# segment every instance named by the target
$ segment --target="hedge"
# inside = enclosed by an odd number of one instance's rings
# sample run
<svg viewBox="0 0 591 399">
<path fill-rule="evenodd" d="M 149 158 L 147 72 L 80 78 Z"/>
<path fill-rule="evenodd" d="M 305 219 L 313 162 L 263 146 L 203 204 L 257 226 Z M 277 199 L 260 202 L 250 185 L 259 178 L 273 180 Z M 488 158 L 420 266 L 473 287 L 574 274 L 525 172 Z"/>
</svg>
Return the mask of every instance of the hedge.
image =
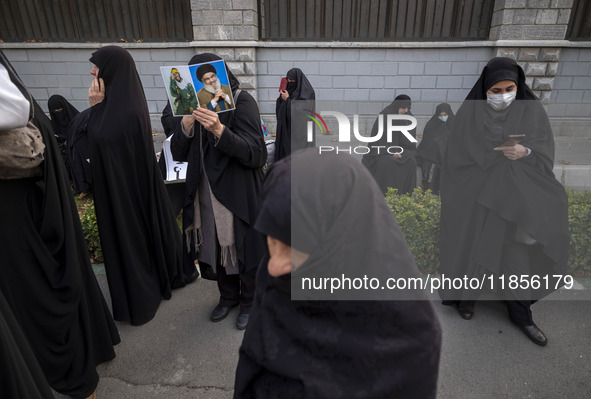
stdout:
<svg viewBox="0 0 591 399">
<path fill-rule="evenodd" d="M 386 202 L 395 215 L 413 254 L 420 270 L 424 273 L 437 273 L 439 265 L 439 226 L 440 202 L 439 196 L 432 194 L 430 190 L 424 192 L 418 187 L 413 193 L 405 195 L 397 195 L 395 189 L 390 189 L 386 197 Z M 569 273 L 578 277 L 591 276 L 591 192 L 580 192 L 567 189 L 569 201 L 569 223 L 570 235 L 569 262 Z M 89 202 L 81 212 L 81 221 L 91 260 L 95 262 L 102 262 L 102 251 L 99 238 L 94 206 L 89 198 Z M 181 215 L 177 220 L 180 228 Z"/>
<path fill-rule="evenodd" d="M 408 243 L 419 269 L 424 273 L 437 273 L 439 265 L 438 259 L 439 253 L 439 227 L 440 201 L 439 196 L 432 194 L 430 190 L 423 192 L 419 187 L 412 193 L 398 196 L 395 189 L 389 189 L 385 200 L 395 216 Z M 570 242 L 568 266 L 570 274 L 578 277 L 591 276 L 591 192 L 580 192 L 566 189 L 569 200 L 569 218 Z"/>
<path fill-rule="evenodd" d="M 103 261 L 103 257 L 98 228 L 95 211 L 94 202 L 91 202 L 86 205 L 82 212 L 81 217 L 82 228 L 86 242 L 91 262 L 94 263 L 99 263 Z"/>
</svg>

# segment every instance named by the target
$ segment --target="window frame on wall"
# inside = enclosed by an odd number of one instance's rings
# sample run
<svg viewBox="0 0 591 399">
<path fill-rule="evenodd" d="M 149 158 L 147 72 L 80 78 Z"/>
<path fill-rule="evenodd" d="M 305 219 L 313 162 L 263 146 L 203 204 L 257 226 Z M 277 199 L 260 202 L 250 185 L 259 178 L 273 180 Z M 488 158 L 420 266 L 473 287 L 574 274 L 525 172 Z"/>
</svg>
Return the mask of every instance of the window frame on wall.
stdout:
<svg viewBox="0 0 591 399">
<path fill-rule="evenodd" d="M 494 5 L 494 0 L 260 0 L 259 5 L 259 17 L 260 36 L 262 40 L 283 41 L 413 41 L 488 40 Z"/>
<path fill-rule="evenodd" d="M 22 0 L 21 0 L 17 2 L 7 1 L 0 2 L 0 39 L 5 42 L 145 42 L 192 41 L 193 32 L 190 0 Z"/>
</svg>

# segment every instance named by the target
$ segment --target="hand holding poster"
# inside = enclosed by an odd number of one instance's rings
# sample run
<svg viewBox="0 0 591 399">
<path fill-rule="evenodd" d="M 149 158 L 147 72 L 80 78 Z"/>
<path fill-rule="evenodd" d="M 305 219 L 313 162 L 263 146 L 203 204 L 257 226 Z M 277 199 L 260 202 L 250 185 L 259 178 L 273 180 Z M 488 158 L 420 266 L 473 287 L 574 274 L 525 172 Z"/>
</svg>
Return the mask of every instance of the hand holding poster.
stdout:
<svg viewBox="0 0 591 399">
<path fill-rule="evenodd" d="M 174 116 L 190 115 L 198 106 L 216 112 L 222 112 L 234 109 L 234 101 L 224 60 L 219 60 L 206 63 L 186 66 L 166 66 L 160 68 Z"/>
</svg>

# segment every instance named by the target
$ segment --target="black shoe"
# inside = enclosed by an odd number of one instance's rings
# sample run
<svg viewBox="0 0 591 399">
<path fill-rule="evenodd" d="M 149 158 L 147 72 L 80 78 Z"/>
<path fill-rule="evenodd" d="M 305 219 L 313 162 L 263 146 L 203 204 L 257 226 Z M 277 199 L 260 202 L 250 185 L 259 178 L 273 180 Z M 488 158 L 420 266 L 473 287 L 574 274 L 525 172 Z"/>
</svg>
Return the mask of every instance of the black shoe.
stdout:
<svg viewBox="0 0 591 399">
<path fill-rule="evenodd" d="M 207 266 L 203 265 L 204 266 L 200 265 L 201 275 L 203 279 L 217 281 L 217 273 L 214 272 L 212 267 L 208 265 Z"/>
<path fill-rule="evenodd" d="M 189 276 L 185 276 L 184 279 L 185 286 L 186 285 L 193 283 L 199 276 L 199 273 L 196 268 L 193 273 Z"/>
<path fill-rule="evenodd" d="M 458 312 L 461 317 L 466 320 L 471 320 L 474 314 L 474 308 L 472 307 L 462 307 L 458 306 Z"/>
<path fill-rule="evenodd" d="M 229 313 L 232 307 L 228 307 L 224 306 L 218 304 L 214 309 L 211 314 L 209 319 L 213 322 L 217 322 L 221 321 L 225 319 Z"/>
<path fill-rule="evenodd" d="M 240 313 L 236 321 L 236 325 L 237 329 L 242 330 L 244 330 L 247 326 L 249 319 L 249 314 L 244 313 Z"/>
<path fill-rule="evenodd" d="M 539 329 L 535 323 L 531 325 L 527 325 L 525 326 L 521 325 L 517 325 L 524 334 L 533 342 L 538 345 L 543 346 L 547 345 L 547 339 L 543 332 Z"/>
</svg>

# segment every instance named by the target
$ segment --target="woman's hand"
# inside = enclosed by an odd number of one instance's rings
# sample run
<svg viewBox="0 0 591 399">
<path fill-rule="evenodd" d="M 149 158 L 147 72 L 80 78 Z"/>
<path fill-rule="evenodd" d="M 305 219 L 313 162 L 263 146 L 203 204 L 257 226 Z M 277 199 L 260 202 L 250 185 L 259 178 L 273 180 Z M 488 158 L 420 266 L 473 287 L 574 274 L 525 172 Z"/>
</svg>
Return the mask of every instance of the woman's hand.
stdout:
<svg viewBox="0 0 591 399">
<path fill-rule="evenodd" d="M 282 92 L 281 90 L 281 96 L 284 101 L 286 101 L 288 97 L 289 99 L 289 94 L 287 90 L 283 90 Z"/>
<path fill-rule="evenodd" d="M 505 157 L 511 160 L 516 160 L 521 158 L 527 155 L 528 151 L 522 144 L 516 144 L 512 146 L 501 146 L 493 148 L 496 151 L 502 151 Z"/>
<path fill-rule="evenodd" d="M 91 85 L 89 89 L 89 102 L 91 107 L 103 101 L 105 97 L 105 87 L 104 82 L 102 78 L 98 79 L 94 78 Z"/>
<path fill-rule="evenodd" d="M 219 115 L 215 112 L 199 107 L 193 112 L 192 115 L 196 121 L 200 123 L 205 129 L 213 133 L 216 137 L 220 138 L 224 129 L 224 125 L 219 121 Z"/>
</svg>

